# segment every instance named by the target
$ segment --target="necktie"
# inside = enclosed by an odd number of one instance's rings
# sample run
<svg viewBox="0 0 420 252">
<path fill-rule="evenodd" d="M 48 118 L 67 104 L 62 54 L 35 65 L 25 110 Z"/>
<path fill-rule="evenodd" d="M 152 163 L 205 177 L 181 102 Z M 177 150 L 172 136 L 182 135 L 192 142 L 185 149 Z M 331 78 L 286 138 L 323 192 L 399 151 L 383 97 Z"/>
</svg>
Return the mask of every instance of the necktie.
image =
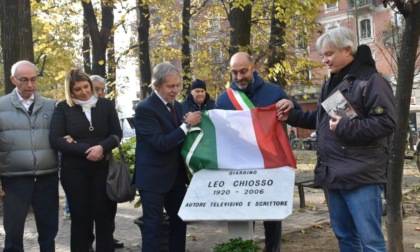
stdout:
<svg viewBox="0 0 420 252">
<path fill-rule="evenodd" d="M 174 124 L 175 123 L 178 127 L 178 118 L 174 107 L 173 104 L 169 103 L 167 103 L 167 105 L 173 117 Z"/>
</svg>

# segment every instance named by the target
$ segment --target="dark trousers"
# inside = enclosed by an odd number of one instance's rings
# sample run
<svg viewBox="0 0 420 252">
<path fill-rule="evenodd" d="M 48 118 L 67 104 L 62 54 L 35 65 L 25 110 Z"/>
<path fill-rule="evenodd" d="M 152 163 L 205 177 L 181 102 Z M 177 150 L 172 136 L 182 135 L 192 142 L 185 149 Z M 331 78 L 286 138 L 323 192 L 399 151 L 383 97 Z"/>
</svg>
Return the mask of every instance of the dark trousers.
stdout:
<svg viewBox="0 0 420 252">
<path fill-rule="evenodd" d="M 25 222 L 30 206 L 32 206 L 36 222 L 38 234 L 38 241 L 41 252 L 51 252 L 55 251 L 55 244 L 54 240 L 58 231 L 58 211 L 59 207 L 58 198 L 58 174 L 50 174 L 52 175 L 32 176 L 8 177 L 2 177 L 2 186 L 6 195 L 3 198 L 4 209 L 3 222 L 5 233 L 5 242 L 4 251 L 8 251 L 19 252 L 24 251 L 23 240 Z"/>
<path fill-rule="evenodd" d="M 142 202 L 144 229 L 142 236 L 142 252 L 158 252 L 160 251 L 163 207 L 164 207 L 169 217 L 169 236 L 168 238 L 169 252 L 185 252 L 186 234 L 186 225 L 178 215 L 179 210 L 186 192 L 186 178 L 178 172 L 178 175 L 174 186 L 168 193 L 158 193 L 140 190 L 140 194 Z"/>
<path fill-rule="evenodd" d="M 281 244 L 282 226 L 282 222 L 280 221 L 264 221 L 263 223 L 265 231 L 265 251 L 268 252 L 279 252 L 280 250 Z"/>
<path fill-rule="evenodd" d="M 108 172 L 108 167 L 87 169 L 76 169 L 63 167 L 61 171 L 61 182 L 67 196 L 69 203 L 71 218 L 71 251 L 78 252 L 87 252 L 91 246 L 91 242 L 89 238 L 92 234 L 92 224 L 94 221 L 96 233 L 96 251 L 105 252 L 114 251 L 113 241 L 114 221 L 114 217 L 117 205 L 109 199 L 106 193 L 106 180 Z"/>
</svg>

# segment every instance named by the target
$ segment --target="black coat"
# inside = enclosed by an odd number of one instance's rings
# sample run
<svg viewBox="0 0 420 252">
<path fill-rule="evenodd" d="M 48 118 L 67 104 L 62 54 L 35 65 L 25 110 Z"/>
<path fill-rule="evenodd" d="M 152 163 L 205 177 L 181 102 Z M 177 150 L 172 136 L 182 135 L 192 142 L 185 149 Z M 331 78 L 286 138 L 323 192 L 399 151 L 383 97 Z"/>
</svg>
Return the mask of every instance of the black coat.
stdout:
<svg viewBox="0 0 420 252">
<path fill-rule="evenodd" d="M 388 158 L 388 139 L 394 132 L 396 125 L 396 113 L 393 92 L 390 85 L 377 71 L 369 47 L 362 44 L 358 49 L 354 60 L 347 75 L 328 93 L 328 86 L 331 82 L 330 78 L 323 84 L 320 98 L 317 109 L 313 111 L 304 111 L 292 110 L 287 121 L 291 126 L 306 128 L 317 128 L 317 149 L 318 161 L 315 171 L 315 182 L 320 185 L 329 189 L 351 189 L 370 184 L 381 184 L 386 182 L 386 170 Z M 330 117 L 320 104 L 338 89 L 345 97 L 357 113 L 357 117 L 351 120 L 344 117 L 340 120 L 334 132 L 329 129 L 329 123 Z"/>
<path fill-rule="evenodd" d="M 92 162 L 86 159 L 86 150 L 95 145 L 100 145 L 103 147 L 104 155 L 112 151 L 113 148 L 117 147 L 117 143 L 111 135 L 116 135 L 121 139 L 122 135 L 122 131 L 116 110 L 112 102 L 104 98 L 98 98 L 96 106 L 91 109 L 93 131 L 89 131 L 90 124 L 81 106 L 77 105 L 71 107 L 64 101 L 59 102 L 53 113 L 50 129 L 50 140 L 52 147 L 62 153 L 62 158 L 61 163 L 62 167 L 77 168 L 107 167 L 108 163 L 105 158 L 98 162 Z M 63 137 L 69 134 L 76 142 L 68 143 Z"/>
<path fill-rule="evenodd" d="M 210 97 L 208 93 L 206 93 L 206 97 L 204 101 L 201 105 L 199 105 L 194 101 L 193 97 L 190 92 L 182 103 L 182 109 L 183 115 L 184 115 L 189 112 L 199 111 L 204 110 L 209 110 L 214 109 L 215 103 L 216 102 L 212 99 L 210 99 Z"/>
</svg>

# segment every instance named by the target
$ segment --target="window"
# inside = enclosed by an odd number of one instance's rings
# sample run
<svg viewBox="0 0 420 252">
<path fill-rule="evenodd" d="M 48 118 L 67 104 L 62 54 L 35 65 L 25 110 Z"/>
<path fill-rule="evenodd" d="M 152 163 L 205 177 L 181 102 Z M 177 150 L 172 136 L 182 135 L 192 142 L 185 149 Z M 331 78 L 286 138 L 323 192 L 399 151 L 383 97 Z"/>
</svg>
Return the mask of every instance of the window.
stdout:
<svg viewBox="0 0 420 252">
<path fill-rule="evenodd" d="M 332 9 L 337 7 L 337 2 L 333 3 L 328 3 L 326 4 L 326 8 L 324 9 Z"/>
<path fill-rule="evenodd" d="M 363 39 L 372 38 L 372 34 L 371 21 L 370 19 L 365 19 L 361 21 L 360 22 L 360 31 L 361 39 Z"/>
<path fill-rule="evenodd" d="M 350 9 L 354 8 L 356 2 L 357 6 L 358 7 L 364 6 L 366 5 L 370 5 L 372 4 L 372 0 L 348 0 L 348 5 Z"/>
</svg>

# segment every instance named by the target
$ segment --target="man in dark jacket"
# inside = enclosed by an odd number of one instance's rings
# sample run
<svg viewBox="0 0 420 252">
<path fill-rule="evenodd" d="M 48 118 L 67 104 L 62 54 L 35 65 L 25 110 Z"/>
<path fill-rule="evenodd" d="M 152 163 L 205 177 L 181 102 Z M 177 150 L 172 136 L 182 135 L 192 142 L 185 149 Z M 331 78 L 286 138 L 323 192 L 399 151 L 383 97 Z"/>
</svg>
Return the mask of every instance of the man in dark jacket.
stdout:
<svg viewBox="0 0 420 252">
<path fill-rule="evenodd" d="M 304 112 L 296 110 L 284 113 L 280 107 L 277 111 L 279 120 L 285 121 L 292 126 L 317 129 L 317 143 L 318 161 L 315 170 L 315 182 L 319 185 L 328 190 L 328 203 L 332 228 L 338 240 L 340 251 L 386 251 L 386 246 L 381 228 L 382 198 L 383 187 L 386 182 L 386 171 L 388 156 L 388 139 L 393 133 L 396 126 L 396 114 L 392 88 L 386 80 L 378 73 L 369 47 L 365 45 L 356 46 L 356 40 L 352 31 L 344 27 L 339 27 L 321 36 L 317 41 L 317 49 L 330 72 L 331 76 L 323 85 L 317 110 Z M 357 114 L 355 118 L 337 115 L 333 113 L 329 114 L 320 104 L 337 92 L 341 92 L 345 98 L 343 102 L 332 102 L 337 109 L 348 102 Z"/>
<path fill-rule="evenodd" d="M 255 107 L 264 107 L 279 103 L 279 105 L 284 111 L 288 111 L 294 108 L 300 108 L 298 104 L 293 101 L 288 99 L 288 97 L 281 87 L 272 83 L 267 83 L 259 76 L 255 70 L 255 65 L 250 55 L 244 52 L 238 52 L 230 59 L 230 66 L 232 77 L 232 81 L 228 90 L 219 95 L 214 108 L 229 110 L 240 110 L 249 109 Z M 281 221 L 264 221 L 265 235 L 265 251 L 270 252 L 276 252 L 280 251 L 281 239 Z"/>
<path fill-rule="evenodd" d="M 204 110 L 209 110 L 214 109 L 214 105 L 215 101 L 209 97 L 211 96 L 206 92 L 206 83 L 200 79 L 196 79 L 192 84 L 191 86 L 191 90 L 190 92 L 185 99 L 181 104 L 182 105 L 183 115 L 184 115 L 189 112 L 199 111 Z"/>
</svg>

